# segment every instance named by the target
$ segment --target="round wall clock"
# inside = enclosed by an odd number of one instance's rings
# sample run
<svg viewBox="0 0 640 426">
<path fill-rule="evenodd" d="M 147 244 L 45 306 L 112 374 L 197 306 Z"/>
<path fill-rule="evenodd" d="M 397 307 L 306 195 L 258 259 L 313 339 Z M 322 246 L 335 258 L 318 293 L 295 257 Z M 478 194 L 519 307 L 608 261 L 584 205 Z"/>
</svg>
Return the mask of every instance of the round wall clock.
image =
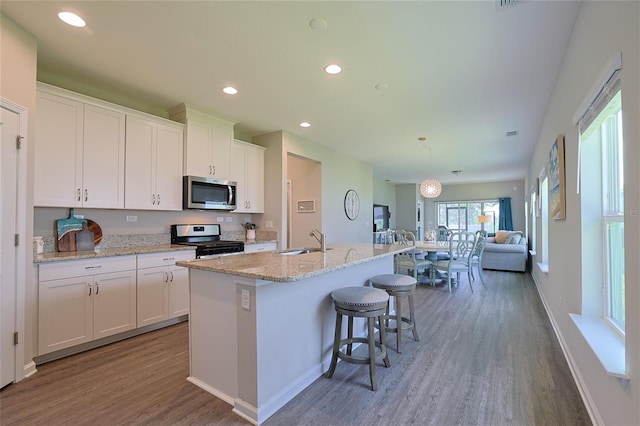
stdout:
<svg viewBox="0 0 640 426">
<path fill-rule="evenodd" d="M 346 215 L 350 220 L 354 220 L 358 217 L 360 208 L 360 202 L 359 197 L 356 191 L 351 189 L 346 192 L 344 203 L 344 207 Z"/>
</svg>

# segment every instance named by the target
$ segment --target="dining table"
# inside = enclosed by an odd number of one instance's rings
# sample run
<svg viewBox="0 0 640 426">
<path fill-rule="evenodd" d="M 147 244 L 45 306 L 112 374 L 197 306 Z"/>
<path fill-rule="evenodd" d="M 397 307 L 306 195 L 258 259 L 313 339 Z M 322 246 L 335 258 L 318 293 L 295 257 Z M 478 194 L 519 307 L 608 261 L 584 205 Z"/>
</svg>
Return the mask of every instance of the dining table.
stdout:
<svg viewBox="0 0 640 426">
<path fill-rule="evenodd" d="M 437 253 L 440 252 L 448 252 L 449 248 L 449 244 L 448 241 L 426 241 L 416 241 L 415 244 L 416 250 L 421 250 L 427 253 L 425 258 L 430 261 L 434 263 L 438 260 Z M 446 275 L 435 269 L 435 265 L 431 267 L 434 268 L 434 280 L 428 279 L 429 283 L 433 285 L 442 282 L 443 279 L 446 279 Z"/>
</svg>

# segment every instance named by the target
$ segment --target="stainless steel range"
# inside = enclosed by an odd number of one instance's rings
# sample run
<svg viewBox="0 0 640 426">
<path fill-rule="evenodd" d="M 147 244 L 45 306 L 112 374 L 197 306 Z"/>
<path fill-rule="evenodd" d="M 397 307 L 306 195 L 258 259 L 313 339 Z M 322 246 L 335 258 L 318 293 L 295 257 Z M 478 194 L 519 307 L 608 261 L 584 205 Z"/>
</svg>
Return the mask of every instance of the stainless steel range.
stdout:
<svg viewBox="0 0 640 426">
<path fill-rule="evenodd" d="M 244 250 L 244 244 L 242 241 L 226 240 L 220 240 L 221 233 L 219 224 L 179 224 L 175 225 L 171 225 L 171 244 L 191 245 L 196 247 L 196 259 L 203 259 L 213 258 L 225 255 L 234 254 L 241 254 Z"/>
</svg>

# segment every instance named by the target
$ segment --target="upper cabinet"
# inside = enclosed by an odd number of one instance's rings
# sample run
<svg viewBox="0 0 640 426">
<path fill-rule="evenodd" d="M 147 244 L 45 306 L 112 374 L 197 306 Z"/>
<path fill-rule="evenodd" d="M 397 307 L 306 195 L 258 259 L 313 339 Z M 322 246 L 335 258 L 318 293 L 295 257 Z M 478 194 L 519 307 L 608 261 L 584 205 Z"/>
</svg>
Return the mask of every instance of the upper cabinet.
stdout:
<svg viewBox="0 0 640 426">
<path fill-rule="evenodd" d="M 125 123 L 125 114 L 106 103 L 38 82 L 37 95 L 37 118 L 36 122 L 34 206 L 102 208 L 124 208 Z"/>
<path fill-rule="evenodd" d="M 237 182 L 237 207 L 235 212 L 246 213 L 264 213 L 264 154 L 265 148 L 234 139 L 231 150 L 231 164 L 234 166 L 231 174 L 231 179 Z"/>
<path fill-rule="evenodd" d="M 182 210 L 182 167 L 183 145 L 183 125 L 166 120 L 127 115 L 126 122 L 126 132 L 127 136 L 126 145 L 126 167 L 125 208 L 130 209 L 155 210 Z"/>
<path fill-rule="evenodd" d="M 221 179 L 230 179 L 230 154 L 234 123 L 217 118 L 186 104 L 180 104 L 169 111 L 171 119 L 185 124 L 184 174 L 203 177 L 213 177 Z"/>
</svg>

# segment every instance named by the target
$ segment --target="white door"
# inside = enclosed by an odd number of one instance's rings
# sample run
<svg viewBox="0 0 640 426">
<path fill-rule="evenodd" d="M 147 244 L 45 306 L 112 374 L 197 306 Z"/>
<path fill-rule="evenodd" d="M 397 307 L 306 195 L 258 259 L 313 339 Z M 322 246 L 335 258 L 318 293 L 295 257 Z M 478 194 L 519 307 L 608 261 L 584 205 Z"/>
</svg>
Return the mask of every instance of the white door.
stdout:
<svg viewBox="0 0 640 426">
<path fill-rule="evenodd" d="M 17 232 L 17 219 L 16 214 L 17 204 L 18 152 L 16 142 L 20 128 L 20 115 L 3 107 L 0 110 L 1 136 L 0 167 L 0 304 L 0 388 L 15 381 L 16 356 L 13 335 L 17 331 L 16 314 L 17 249 L 14 236 Z"/>
</svg>

